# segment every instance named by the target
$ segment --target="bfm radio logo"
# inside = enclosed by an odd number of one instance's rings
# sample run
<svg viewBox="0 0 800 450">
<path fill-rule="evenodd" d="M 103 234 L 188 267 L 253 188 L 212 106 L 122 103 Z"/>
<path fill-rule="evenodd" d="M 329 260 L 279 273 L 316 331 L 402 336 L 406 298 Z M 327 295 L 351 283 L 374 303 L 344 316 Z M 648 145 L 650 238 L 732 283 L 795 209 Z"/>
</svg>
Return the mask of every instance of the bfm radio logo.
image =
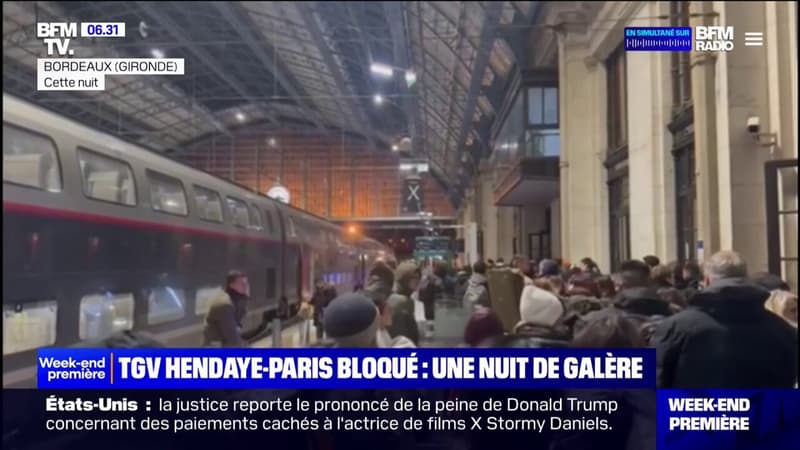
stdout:
<svg viewBox="0 0 800 450">
<path fill-rule="evenodd" d="M 695 26 L 695 51 L 700 52 L 728 52 L 734 50 L 734 27 L 730 26 Z"/>
</svg>

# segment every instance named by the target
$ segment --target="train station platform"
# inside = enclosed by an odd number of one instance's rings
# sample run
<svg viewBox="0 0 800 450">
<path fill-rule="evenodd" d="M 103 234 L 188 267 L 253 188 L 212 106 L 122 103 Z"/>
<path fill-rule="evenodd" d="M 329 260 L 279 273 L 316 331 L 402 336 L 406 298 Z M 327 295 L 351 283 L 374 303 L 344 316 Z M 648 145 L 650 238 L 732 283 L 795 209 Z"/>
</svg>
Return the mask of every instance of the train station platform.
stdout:
<svg viewBox="0 0 800 450">
<path fill-rule="evenodd" d="M 441 347 L 454 347 L 460 345 L 463 341 L 463 330 L 469 318 L 469 314 L 461 305 L 445 304 L 438 304 L 436 310 L 434 335 L 432 339 L 421 339 L 420 347 L 432 348 Z M 313 345 L 317 342 L 316 335 L 316 329 L 311 321 L 299 321 L 281 329 L 279 335 L 268 335 L 252 343 L 250 348 L 299 348 Z M 416 307 L 418 325 L 421 331 L 419 335 L 423 336 L 424 319 L 421 315 L 422 305 L 418 301 Z"/>
</svg>

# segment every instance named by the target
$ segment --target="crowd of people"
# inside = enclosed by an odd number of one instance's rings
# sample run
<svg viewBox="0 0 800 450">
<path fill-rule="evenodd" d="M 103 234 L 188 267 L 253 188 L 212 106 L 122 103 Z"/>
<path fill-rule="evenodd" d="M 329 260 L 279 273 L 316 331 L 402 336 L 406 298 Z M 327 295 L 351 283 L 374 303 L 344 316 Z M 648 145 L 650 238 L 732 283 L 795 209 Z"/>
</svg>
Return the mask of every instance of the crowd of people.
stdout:
<svg viewBox="0 0 800 450">
<path fill-rule="evenodd" d="M 349 347 L 412 347 L 433 336 L 434 305 L 447 299 L 459 301 L 472 312 L 464 332 L 464 346 L 491 348 L 509 347 L 522 348 L 568 347 L 624 348 L 653 346 L 657 351 L 659 387 L 692 388 L 795 387 L 798 374 L 797 297 L 779 277 L 766 273 L 748 274 L 746 261 L 735 251 L 721 251 L 707 260 L 703 268 L 693 263 L 662 263 L 655 255 L 623 262 L 613 274 L 603 274 L 593 259 L 585 258 L 574 266 L 555 260 L 532 261 L 515 256 L 507 266 L 503 259 L 476 262 L 471 266 L 452 272 L 442 261 L 423 268 L 412 260 L 401 263 L 379 262 L 371 270 L 363 289 L 338 296 L 320 284 L 312 301 L 319 326 L 328 338 L 321 345 Z M 519 322 L 511 328 L 504 326 L 493 307 L 489 278 L 491 271 L 507 271 L 520 277 L 523 287 L 519 300 Z M 425 322 L 418 323 L 419 302 L 424 310 Z"/>
<path fill-rule="evenodd" d="M 414 261 L 375 263 L 363 287 L 341 295 L 332 287 L 318 280 L 313 296 L 300 311 L 310 311 L 322 346 L 411 348 L 434 336 L 434 316 L 437 303 L 456 300 L 472 313 L 464 331 L 463 346 L 493 348 L 594 347 L 599 348 L 654 347 L 657 351 L 657 382 L 660 387 L 691 388 L 795 387 L 798 373 L 797 297 L 783 280 L 769 273 L 748 274 L 747 264 L 737 252 L 720 251 L 709 258 L 702 269 L 696 263 L 662 263 L 655 255 L 623 262 L 614 274 L 603 274 L 593 260 L 586 257 L 574 266 L 555 260 L 530 261 L 518 255 L 507 266 L 503 259 L 479 261 L 456 272 L 439 260 L 423 268 Z M 205 344 L 235 347 L 246 345 L 240 325 L 245 312 L 248 287 L 246 275 L 234 271 L 226 278 L 226 289 L 213 301 L 206 320 Z M 503 324 L 493 306 L 493 294 L 489 281 L 492 271 L 504 271 L 520 277 L 519 320 L 513 327 Z"/>
</svg>

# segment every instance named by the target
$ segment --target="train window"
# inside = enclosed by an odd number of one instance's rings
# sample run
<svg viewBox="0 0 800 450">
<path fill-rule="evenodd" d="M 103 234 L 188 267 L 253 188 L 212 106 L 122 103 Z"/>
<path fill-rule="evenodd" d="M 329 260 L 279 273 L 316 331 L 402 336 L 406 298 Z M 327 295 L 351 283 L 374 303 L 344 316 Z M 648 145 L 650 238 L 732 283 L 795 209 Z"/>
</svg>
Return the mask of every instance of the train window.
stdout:
<svg viewBox="0 0 800 450">
<path fill-rule="evenodd" d="M 259 230 L 263 230 L 263 217 L 261 211 L 258 207 L 251 205 L 251 212 L 250 214 L 252 227 Z"/>
<path fill-rule="evenodd" d="M 210 308 L 211 303 L 217 295 L 218 296 L 222 291 L 222 288 L 218 286 L 212 286 L 208 287 L 202 287 L 197 289 L 195 300 L 195 315 L 203 315 L 207 313 Z"/>
<path fill-rule="evenodd" d="M 51 345 L 56 342 L 57 304 L 56 300 L 49 300 L 19 304 L 4 304 L 3 309 L 3 355 L 7 355 Z"/>
<path fill-rule="evenodd" d="M 186 216 L 188 212 L 186 194 L 182 182 L 177 179 L 151 170 L 147 170 L 147 176 L 150 189 L 150 195 L 151 205 L 154 210 L 174 215 Z"/>
<path fill-rule="evenodd" d="M 84 296 L 80 302 L 79 333 L 80 339 L 101 339 L 107 337 L 116 332 L 132 329 L 134 313 L 134 296 L 129 293 L 117 294 L 107 293 L 105 294 Z"/>
<path fill-rule="evenodd" d="M 194 191 L 195 199 L 198 215 L 201 219 L 220 223 L 223 222 L 223 210 L 220 195 L 214 191 L 200 186 L 194 185 Z"/>
<path fill-rule="evenodd" d="M 123 161 L 103 155 L 84 149 L 80 149 L 78 153 L 83 182 L 83 188 L 86 196 L 94 199 L 132 206 L 136 205 L 136 191 L 134 177 L 129 164 Z"/>
<path fill-rule="evenodd" d="M 153 325 L 181 319 L 185 316 L 185 296 L 183 290 L 169 287 L 160 287 L 151 290 L 148 296 L 148 324 Z"/>
<path fill-rule="evenodd" d="M 247 205 L 243 201 L 230 197 L 226 197 L 229 214 L 232 219 L 233 224 L 238 227 L 245 228 L 249 227 L 250 221 Z"/>
<path fill-rule="evenodd" d="M 267 229 L 270 234 L 274 232 L 274 224 L 272 215 L 270 210 L 265 210 L 266 223 Z"/>
<path fill-rule="evenodd" d="M 3 181 L 41 189 L 53 192 L 61 191 L 61 179 L 59 162 L 55 144 L 49 137 L 4 123 L 3 128 Z"/>
</svg>

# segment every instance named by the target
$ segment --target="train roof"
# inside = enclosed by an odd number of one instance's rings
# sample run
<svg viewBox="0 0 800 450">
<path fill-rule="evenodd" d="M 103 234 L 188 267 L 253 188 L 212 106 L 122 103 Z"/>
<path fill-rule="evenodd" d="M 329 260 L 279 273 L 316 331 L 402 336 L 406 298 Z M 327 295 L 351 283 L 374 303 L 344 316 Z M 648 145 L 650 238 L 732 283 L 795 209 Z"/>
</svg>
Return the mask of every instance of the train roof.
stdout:
<svg viewBox="0 0 800 450">
<path fill-rule="evenodd" d="M 293 216 L 323 224 L 330 229 L 342 231 L 343 227 L 325 218 L 292 205 L 280 202 L 250 188 L 225 178 L 195 167 L 190 166 L 148 146 L 133 142 L 129 139 L 112 135 L 96 128 L 64 116 L 52 109 L 39 105 L 4 92 L 3 97 L 3 114 L 5 122 L 7 113 L 24 117 L 29 120 L 38 113 L 49 116 L 47 123 L 50 128 L 60 129 L 66 133 L 76 133 L 72 130 L 67 127 L 78 127 L 93 134 L 88 139 L 105 144 L 110 150 L 128 153 L 132 156 L 148 164 L 152 168 L 174 176 L 182 177 L 210 187 L 224 188 L 235 191 L 249 200 L 257 199 L 269 202 L 279 208 L 290 211 Z M 358 241 L 384 248 L 386 246 L 375 240 L 367 237 L 363 237 Z"/>
</svg>

